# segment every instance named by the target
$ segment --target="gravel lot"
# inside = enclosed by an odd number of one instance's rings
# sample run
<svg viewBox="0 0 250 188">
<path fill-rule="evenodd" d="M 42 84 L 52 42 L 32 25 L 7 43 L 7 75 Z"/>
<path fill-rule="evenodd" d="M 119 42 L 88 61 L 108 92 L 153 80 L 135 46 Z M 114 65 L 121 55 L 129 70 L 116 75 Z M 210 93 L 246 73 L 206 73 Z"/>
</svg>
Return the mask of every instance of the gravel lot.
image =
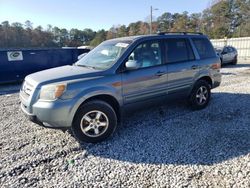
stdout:
<svg viewBox="0 0 250 188">
<path fill-rule="evenodd" d="M 67 132 L 40 127 L 28 121 L 20 110 L 17 90 L 20 85 L 0 86 L 0 187 L 250 187 L 250 65 L 245 62 L 234 66 L 226 66 L 222 69 L 223 77 L 223 82 L 221 86 L 213 90 L 211 103 L 205 110 L 192 112 L 184 102 L 166 105 L 160 108 L 154 108 L 136 113 L 131 117 L 126 119 L 111 139 L 98 144 L 80 144 Z"/>
</svg>

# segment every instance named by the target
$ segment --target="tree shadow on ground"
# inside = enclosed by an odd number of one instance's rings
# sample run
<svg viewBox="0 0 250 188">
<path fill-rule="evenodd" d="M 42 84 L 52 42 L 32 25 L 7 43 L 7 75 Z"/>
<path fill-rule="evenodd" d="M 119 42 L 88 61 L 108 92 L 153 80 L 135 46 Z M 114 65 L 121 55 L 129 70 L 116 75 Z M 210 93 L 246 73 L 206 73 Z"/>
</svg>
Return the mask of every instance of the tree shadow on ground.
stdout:
<svg viewBox="0 0 250 188">
<path fill-rule="evenodd" d="M 223 63 L 222 68 L 235 68 L 248 67 L 250 68 L 250 62 L 249 60 L 249 64 L 245 63 L 237 63 L 236 65 L 228 64 L 224 64 Z"/>
<path fill-rule="evenodd" d="M 160 107 L 148 109 L 135 113 L 131 116 L 127 117 L 112 138 L 104 142 L 97 144 L 82 144 L 82 148 L 87 150 L 89 154 L 97 156 L 126 162 L 150 164 L 169 164 L 198 165 L 211 165 L 242 156 L 250 154 L 250 94 L 214 93 L 210 104 L 206 109 L 199 111 L 192 111 L 182 102 L 175 104 L 166 104 Z"/>
</svg>

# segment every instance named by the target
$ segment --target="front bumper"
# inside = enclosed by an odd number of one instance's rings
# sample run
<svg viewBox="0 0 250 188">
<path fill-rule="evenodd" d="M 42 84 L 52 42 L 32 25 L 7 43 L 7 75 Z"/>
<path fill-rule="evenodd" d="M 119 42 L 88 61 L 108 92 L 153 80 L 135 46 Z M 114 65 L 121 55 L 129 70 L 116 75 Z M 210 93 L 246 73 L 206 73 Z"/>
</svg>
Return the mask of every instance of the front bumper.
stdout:
<svg viewBox="0 0 250 188">
<path fill-rule="evenodd" d="M 45 126 L 42 121 L 41 121 L 34 115 L 27 112 L 24 105 L 21 103 L 21 108 L 22 110 L 29 119 L 31 121 L 34 123 L 35 123 L 41 126 Z"/>
<path fill-rule="evenodd" d="M 56 128 L 66 128 L 71 127 L 72 121 L 71 108 L 71 104 L 70 100 L 59 100 L 51 102 L 45 101 L 38 101 L 31 105 L 28 105 L 24 100 L 20 94 L 21 104 L 21 108 L 24 113 L 28 116 L 31 121 L 37 124 L 45 127 Z"/>
</svg>

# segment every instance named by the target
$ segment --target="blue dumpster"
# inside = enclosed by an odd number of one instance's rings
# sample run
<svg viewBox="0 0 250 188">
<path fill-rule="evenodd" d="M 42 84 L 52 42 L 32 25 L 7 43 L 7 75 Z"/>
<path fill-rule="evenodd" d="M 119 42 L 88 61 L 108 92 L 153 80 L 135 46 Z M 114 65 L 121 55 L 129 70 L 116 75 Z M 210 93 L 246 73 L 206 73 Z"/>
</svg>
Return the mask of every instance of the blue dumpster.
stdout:
<svg viewBox="0 0 250 188">
<path fill-rule="evenodd" d="M 78 60 L 78 56 L 83 53 L 89 52 L 89 49 L 65 48 L 57 48 L 55 49 L 0 49 L 0 83 L 16 82 L 23 80 L 26 75 L 39 71 L 55 67 L 67 65 L 71 65 Z"/>
</svg>

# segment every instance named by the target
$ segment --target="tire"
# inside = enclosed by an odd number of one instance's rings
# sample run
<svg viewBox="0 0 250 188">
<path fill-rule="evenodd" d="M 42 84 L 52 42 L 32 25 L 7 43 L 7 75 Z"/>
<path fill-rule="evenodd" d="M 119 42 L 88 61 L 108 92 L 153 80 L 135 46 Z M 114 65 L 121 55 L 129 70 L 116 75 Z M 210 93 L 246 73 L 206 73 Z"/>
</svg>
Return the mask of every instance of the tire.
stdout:
<svg viewBox="0 0 250 188">
<path fill-rule="evenodd" d="M 74 118 L 72 126 L 72 130 L 74 137 L 75 137 L 81 142 L 95 143 L 100 142 L 104 140 L 110 136 L 115 130 L 117 126 L 117 117 L 115 112 L 113 108 L 107 103 L 103 101 L 97 100 L 93 101 L 91 101 L 84 104 L 79 108 Z"/>
<path fill-rule="evenodd" d="M 223 59 L 221 58 L 220 57 L 221 65 L 223 64 Z"/>
<path fill-rule="evenodd" d="M 221 67 L 224 66 L 223 60 L 224 59 L 220 58 L 221 63 Z"/>
<path fill-rule="evenodd" d="M 235 56 L 235 57 L 231 64 L 234 65 L 238 64 L 237 63 L 237 56 Z"/>
<path fill-rule="evenodd" d="M 190 105 L 193 110 L 200 110 L 205 108 L 208 104 L 210 100 L 211 95 L 211 91 L 210 86 L 207 82 L 208 81 L 202 80 L 198 80 L 195 84 L 190 95 L 189 100 Z"/>
</svg>

